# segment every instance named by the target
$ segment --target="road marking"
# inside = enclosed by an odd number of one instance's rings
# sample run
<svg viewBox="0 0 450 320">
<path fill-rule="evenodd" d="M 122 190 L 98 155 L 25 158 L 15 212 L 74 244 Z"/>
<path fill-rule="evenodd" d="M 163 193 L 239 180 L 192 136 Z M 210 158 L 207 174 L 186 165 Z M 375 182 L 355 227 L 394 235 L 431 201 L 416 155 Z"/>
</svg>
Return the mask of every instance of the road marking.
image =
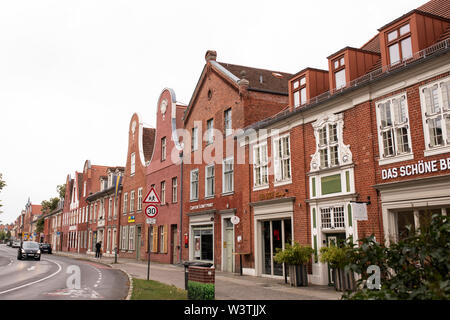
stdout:
<svg viewBox="0 0 450 320">
<path fill-rule="evenodd" d="M 26 270 L 31 271 L 35 270 L 35 266 L 32 266 Z"/>
<path fill-rule="evenodd" d="M 49 261 L 55 263 L 59 268 L 56 272 L 48 276 L 43 278 L 36 281 L 31 282 L 14 288 L 3 291 L 0 292 L 0 295 L 14 291 L 22 288 L 27 287 L 34 284 L 44 281 L 51 278 L 60 272 L 62 269 L 61 265 L 56 262 L 48 260 L 45 261 Z"/>
</svg>

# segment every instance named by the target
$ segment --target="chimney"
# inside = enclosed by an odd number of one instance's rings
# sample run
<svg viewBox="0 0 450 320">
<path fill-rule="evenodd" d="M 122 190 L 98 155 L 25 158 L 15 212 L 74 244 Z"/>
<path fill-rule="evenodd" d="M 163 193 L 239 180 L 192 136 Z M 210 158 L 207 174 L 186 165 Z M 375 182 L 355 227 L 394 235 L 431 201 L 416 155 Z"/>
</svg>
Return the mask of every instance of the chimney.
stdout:
<svg viewBox="0 0 450 320">
<path fill-rule="evenodd" d="M 211 60 L 216 61 L 217 56 L 217 52 L 213 50 L 208 50 L 205 55 L 205 59 L 207 63 L 209 61 Z"/>
<path fill-rule="evenodd" d="M 241 77 L 238 81 L 239 89 L 239 94 L 242 96 L 246 96 L 248 92 L 249 82 L 245 77 L 246 77 L 246 73 L 243 69 L 240 73 Z"/>
</svg>

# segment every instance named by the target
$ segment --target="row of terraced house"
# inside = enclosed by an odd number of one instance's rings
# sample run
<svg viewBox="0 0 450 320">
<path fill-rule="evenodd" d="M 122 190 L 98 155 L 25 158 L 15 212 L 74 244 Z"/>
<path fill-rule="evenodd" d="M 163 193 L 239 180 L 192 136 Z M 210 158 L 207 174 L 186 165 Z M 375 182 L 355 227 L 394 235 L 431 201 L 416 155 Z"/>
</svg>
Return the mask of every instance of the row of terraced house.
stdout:
<svg viewBox="0 0 450 320">
<path fill-rule="evenodd" d="M 218 270 L 257 276 L 282 277 L 287 270 L 272 259 L 276 251 L 295 241 L 313 248 L 316 252 L 308 269 L 309 282 L 326 285 L 330 280 L 327 266 L 318 259 L 319 248 L 353 235 L 354 240 L 373 234 L 377 240 L 389 244 L 403 237 L 409 224 L 417 229 L 434 213 L 450 215 L 450 2 L 443 0 L 432 0 L 381 27 L 369 41 L 359 48 L 346 47 L 328 56 L 328 70 L 306 68 L 293 74 L 219 62 L 215 51 L 207 51 L 204 66 L 188 105 L 178 102 L 172 89 L 163 89 L 157 102 L 156 128 L 145 128 L 141 117 L 135 114 L 131 117 L 128 134 L 128 148 L 125 166 L 108 167 L 85 162 L 82 171 L 67 176 L 64 204 L 46 217 L 45 238 L 57 250 L 94 254 L 95 243 L 102 241 L 104 255 L 113 255 L 116 247 L 119 257 L 146 259 L 149 249 L 152 261 L 175 264 L 184 261 L 212 262 Z M 153 186 L 161 199 L 156 225 L 146 225 L 143 199 Z"/>
</svg>

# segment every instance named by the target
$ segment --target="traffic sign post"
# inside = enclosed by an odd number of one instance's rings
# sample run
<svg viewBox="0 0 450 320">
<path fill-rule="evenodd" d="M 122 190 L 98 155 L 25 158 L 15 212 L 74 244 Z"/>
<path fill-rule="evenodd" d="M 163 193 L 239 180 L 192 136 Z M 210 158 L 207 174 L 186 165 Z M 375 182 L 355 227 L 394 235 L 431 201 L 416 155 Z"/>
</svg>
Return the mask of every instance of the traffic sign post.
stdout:
<svg viewBox="0 0 450 320">
<path fill-rule="evenodd" d="M 152 187 L 146 196 L 143 201 L 143 203 L 150 204 L 145 208 L 145 213 L 147 217 L 146 221 L 148 225 L 148 264 L 147 277 L 147 281 L 150 280 L 150 255 L 151 251 L 150 246 L 150 229 L 153 224 L 156 224 L 156 220 L 155 218 L 159 212 L 158 207 L 154 204 L 160 204 L 160 200 L 154 188 Z"/>
<path fill-rule="evenodd" d="M 143 203 L 147 203 L 158 204 L 160 203 L 160 200 L 154 188 L 152 187 L 145 198 L 144 197 Z"/>
<path fill-rule="evenodd" d="M 154 218 L 158 215 L 159 211 L 158 207 L 156 205 L 152 204 L 151 204 L 147 206 L 145 210 L 145 213 L 148 218 Z"/>
</svg>

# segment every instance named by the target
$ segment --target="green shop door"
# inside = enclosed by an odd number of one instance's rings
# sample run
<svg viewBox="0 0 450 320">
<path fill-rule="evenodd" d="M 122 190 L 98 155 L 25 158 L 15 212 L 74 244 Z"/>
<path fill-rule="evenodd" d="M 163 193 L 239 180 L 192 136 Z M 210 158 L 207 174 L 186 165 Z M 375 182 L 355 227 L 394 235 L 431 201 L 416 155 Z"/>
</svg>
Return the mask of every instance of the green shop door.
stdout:
<svg viewBox="0 0 450 320">
<path fill-rule="evenodd" d="M 346 237 L 346 233 L 337 233 L 333 234 L 326 234 L 326 242 L 327 246 L 331 246 L 338 245 L 343 241 L 345 241 Z M 328 272 L 329 286 L 334 286 L 334 278 L 333 269 L 328 266 Z"/>
</svg>

